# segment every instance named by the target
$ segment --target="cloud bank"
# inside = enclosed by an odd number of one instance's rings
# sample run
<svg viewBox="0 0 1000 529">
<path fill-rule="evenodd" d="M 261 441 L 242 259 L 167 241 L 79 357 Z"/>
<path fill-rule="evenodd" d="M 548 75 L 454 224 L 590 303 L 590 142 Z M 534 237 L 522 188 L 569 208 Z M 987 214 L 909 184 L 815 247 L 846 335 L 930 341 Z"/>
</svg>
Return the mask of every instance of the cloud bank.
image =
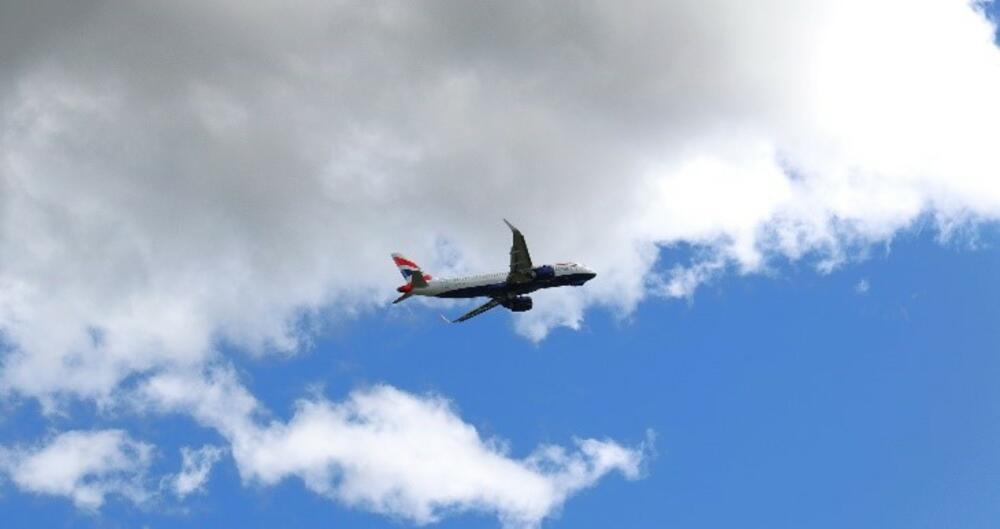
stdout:
<svg viewBox="0 0 1000 529">
<path fill-rule="evenodd" d="M 721 269 L 760 270 L 772 256 L 816 255 L 831 266 L 844 258 L 846 247 L 886 240 L 921 217 L 934 216 L 942 226 L 996 219 L 1000 210 L 999 163 L 992 144 L 1000 118 L 1000 51 L 979 4 L 952 0 L 811 2 L 775 0 L 757 4 L 712 0 L 661 2 L 506 3 L 498 5 L 384 3 L 376 7 L 333 2 L 240 5 L 212 2 L 143 5 L 108 3 L 16 7 L 3 21 L 0 135 L 0 328 L 9 347 L 0 372 L 3 389 L 38 396 L 66 394 L 100 399 L 131 373 L 201 365 L 222 341 L 253 352 L 293 351 L 309 339 L 309 322 L 381 309 L 398 282 L 386 254 L 402 249 L 437 274 L 503 268 L 510 236 L 497 219 L 508 216 L 525 231 L 537 260 L 577 259 L 601 272 L 585 290 L 538 295 L 540 309 L 515 319 L 518 330 L 538 340 L 554 326 L 579 326 L 585 308 L 597 304 L 625 313 L 648 295 L 684 296 Z M 682 242 L 704 248 L 705 260 L 668 272 L 656 266 L 659 247 Z"/>
</svg>

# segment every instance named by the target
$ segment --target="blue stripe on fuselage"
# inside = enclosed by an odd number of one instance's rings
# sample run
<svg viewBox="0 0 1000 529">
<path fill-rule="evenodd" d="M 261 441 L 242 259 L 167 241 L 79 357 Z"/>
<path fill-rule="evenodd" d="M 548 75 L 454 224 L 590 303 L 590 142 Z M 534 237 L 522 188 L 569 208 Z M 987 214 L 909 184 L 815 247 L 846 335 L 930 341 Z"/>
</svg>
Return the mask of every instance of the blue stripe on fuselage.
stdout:
<svg viewBox="0 0 1000 529">
<path fill-rule="evenodd" d="M 482 285 L 460 288 L 447 291 L 437 295 L 436 297 L 449 298 L 493 297 L 502 296 L 509 292 L 507 283 L 495 283 L 493 284 Z"/>
</svg>

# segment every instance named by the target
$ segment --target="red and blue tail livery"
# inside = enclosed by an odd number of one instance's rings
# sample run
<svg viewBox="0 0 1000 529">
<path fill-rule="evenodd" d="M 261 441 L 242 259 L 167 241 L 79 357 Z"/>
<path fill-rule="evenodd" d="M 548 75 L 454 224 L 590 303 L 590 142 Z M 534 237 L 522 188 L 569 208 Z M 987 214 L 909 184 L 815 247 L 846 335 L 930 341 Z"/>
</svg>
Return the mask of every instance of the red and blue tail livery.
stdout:
<svg viewBox="0 0 1000 529">
<path fill-rule="evenodd" d="M 420 271 L 420 267 L 418 265 L 401 254 L 397 253 L 393 253 L 392 256 L 394 262 L 405 280 L 409 281 L 414 272 Z"/>
<path fill-rule="evenodd" d="M 486 303 L 456 319 L 453 323 L 464 321 L 498 306 L 502 306 L 514 312 L 522 312 L 532 309 L 532 299 L 527 294 L 540 289 L 562 286 L 580 286 L 595 277 L 596 273 L 584 266 L 574 263 L 559 263 L 552 265 L 533 266 L 525 240 L 520 231 L 505 220 L 513 235 L 513 242 L 510 252 L 510 268 L 507 272 L 449 279 L 432 280 L 431 276 L 424 273 L 416 263 L 397 253 L 391 254 L 394 261 L 407 283 L 396 290 L 403 294 L 392 303 L 397 303 L 415 295 L 448 298 L 464 298 L 485 297 L 490 298 Z"/>
<path fill-rule="evenodd" d="M 397 291 L 404 294 L 393 303 L 399 302 L 413 294 L 414 288 L 423 288 L 428 286 L 428 282 L 433 278 L 428 274 L 423 273 L 417 264 L 398 253 L 391 254 L 394 261 L 407 283 L 397 288 Z"/>
</svg>

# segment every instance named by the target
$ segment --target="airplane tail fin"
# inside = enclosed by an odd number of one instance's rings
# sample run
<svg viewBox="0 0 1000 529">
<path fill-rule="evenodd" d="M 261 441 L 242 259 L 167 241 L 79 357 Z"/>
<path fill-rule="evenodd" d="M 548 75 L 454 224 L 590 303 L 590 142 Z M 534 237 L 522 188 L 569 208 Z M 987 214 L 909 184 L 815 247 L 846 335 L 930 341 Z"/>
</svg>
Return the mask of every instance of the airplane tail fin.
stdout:
<svg viewBox="0 0 1000 529">
<path fill-rule="evenodd" d="M 393 260 L 403 277 L 408 281 L 406 285 L 401 286 L 396 290 L 402 293 L 407 294 L 411 293 L 414 288 L 422 288 L 428 286 L 427 282 L 431 279 L 430 275 L 424 273 L 417 264 L 398 253 L 392 253 Z M 401 298 L 396 302 L 401 301 L 406 298 Z"/>
<path fill-rule="evenodd" d="M 418 265 L 401 254 L 397 253 L 393 253 L 392 256 L 394 262 L 405 280 L 410 280 L 413 272 L 421 270 Z"/>
</svg>

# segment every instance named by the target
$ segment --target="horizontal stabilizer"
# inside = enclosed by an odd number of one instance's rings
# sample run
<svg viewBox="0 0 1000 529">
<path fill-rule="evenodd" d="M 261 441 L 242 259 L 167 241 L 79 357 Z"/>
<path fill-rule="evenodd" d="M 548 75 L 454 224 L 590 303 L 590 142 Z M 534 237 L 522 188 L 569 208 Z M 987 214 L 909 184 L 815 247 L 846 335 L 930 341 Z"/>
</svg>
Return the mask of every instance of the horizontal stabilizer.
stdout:
<svg viewBox="0 0 1000 529">
<path fill-rule="evenodd" d="M 412 292 L 407 292 L 396 298 L 393 302 L 393 304 L 396 304 L 412 296 Z"/>
</svg>

